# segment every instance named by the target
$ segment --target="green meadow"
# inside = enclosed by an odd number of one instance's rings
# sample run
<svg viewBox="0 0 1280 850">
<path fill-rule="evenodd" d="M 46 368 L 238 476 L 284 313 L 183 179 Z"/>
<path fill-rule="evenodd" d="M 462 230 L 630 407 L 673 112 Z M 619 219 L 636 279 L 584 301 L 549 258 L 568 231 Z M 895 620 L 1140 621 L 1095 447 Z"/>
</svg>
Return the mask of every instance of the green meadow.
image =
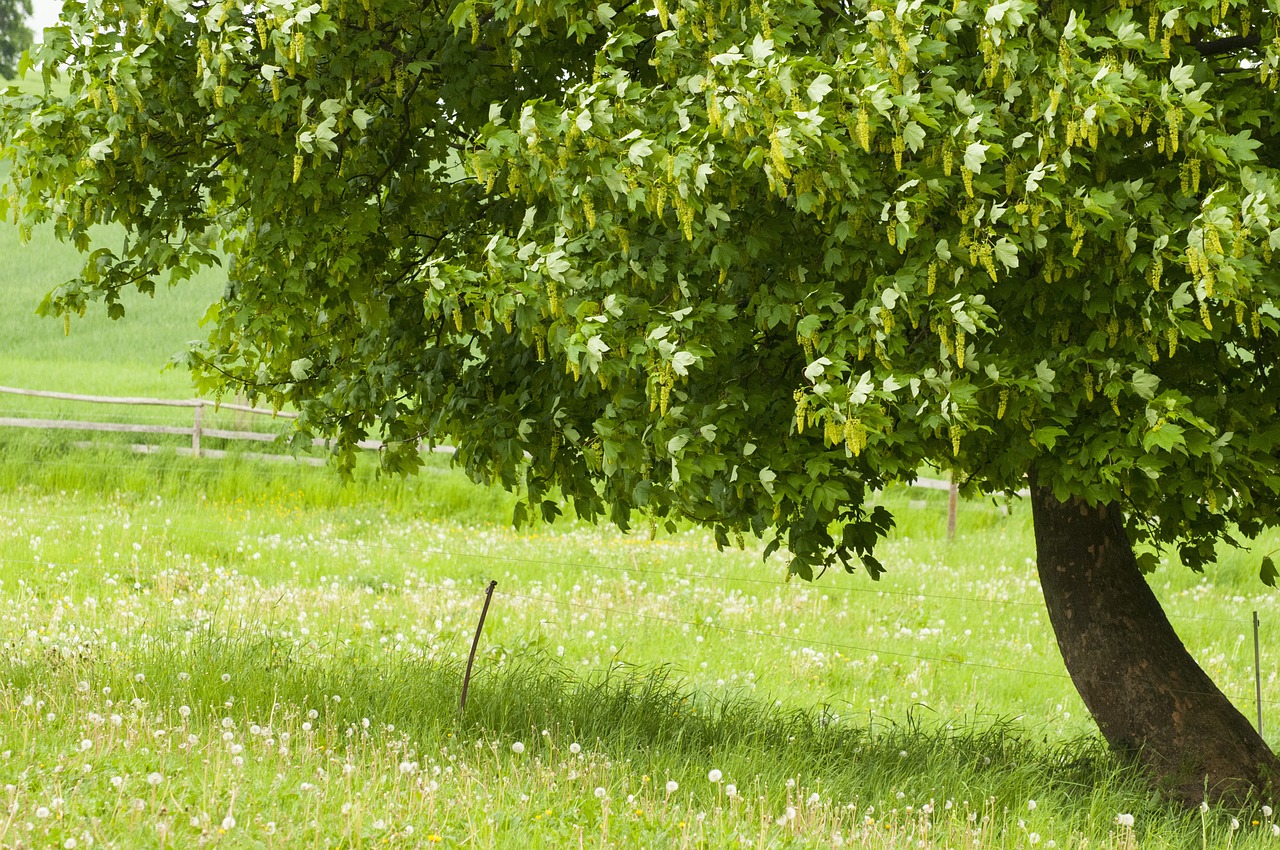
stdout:
<svg viewBox="0 0 1280 850">
<path fill-rule="evenodd" d="M 898 486 L 878 496 L 899 519 L 881 554 L 890 572 L 880 581 L 832 570 L 811 584 L 787 580 L 781 560 L 761 561 L 759 542 L 722 552 L 696 528 L 653 537 L 575 523 L 514 530 L 511 496 L 473 485 L 438 455 L 412 480 L 381 476 L 371 458 L 345 483 L 330 468 L 248 458 L 198 459 L 177 455 L 178 439 L 145 456 L 100 435 L 3 427 L 0 436 L 0 778 L 4 794 L 0 847 L 660 847 L 1084 848 L 1277 846 L 1280 827 L 1268 807 L 1185 811 L 1154 796 L 1131 766 L 1108 754 L 1064 672 L 1039 596 L 1028 508 L 991 499 L 962 503 L 956 540 L 945 539 L 946 493 Z M 76 255 L 41 232 L 25 247 L 9 226 L 0 226 L 0 385 L 67 392 L 190 398 L 186 376 L 164 366 L 199 331 L 198 318 L 222 289 L 216 275 L 128 302 L 128 316 L 116 323 L 92 312 L 70 326 L 33 315 L 44 293 L 75 273 Z M 1265 730 L 1280 727 L 1280 604 L 1256 578 L 1257 554 L 1230 551 L 1204 576 L 1166 563 L 1150 579 L 1192 652 L 1249 717 L 1255 717 L 1252 612 L 1260 613 Z M 83 406 L 0 394 L 0 416 L 185 421 L 188 411 Z M 489 582 L 495 582 L 463 711 L 459 705 L 465 668 Z"/>
</svg>

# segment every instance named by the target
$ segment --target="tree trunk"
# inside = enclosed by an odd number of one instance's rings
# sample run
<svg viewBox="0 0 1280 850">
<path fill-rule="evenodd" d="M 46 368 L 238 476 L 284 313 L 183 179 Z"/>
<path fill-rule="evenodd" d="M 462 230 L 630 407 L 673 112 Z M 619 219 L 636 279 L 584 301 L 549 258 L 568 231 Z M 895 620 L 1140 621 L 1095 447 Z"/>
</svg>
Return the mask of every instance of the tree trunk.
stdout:
<svg viewBox="0 0 1280 850">
<path fill-rule="evenodd" d="M 1280 762 L 1255 730 L 1196 663 L 1174 631 L 1138 567 L 1116 504 L 1091 507 L 1079 499 L 1059 502 L 1048 487 L 1039 487 L 1033 472 L 1030 483 L 1039 575 L 1051 623 L 1069 674 L 1109 745 L 1118 752 L 1132 754 L 1148 767 L 1160 788 L 1188 804 L 1207 799 L 1241 800 L 1251 794 L 1269 796 L 1280 776 Z"/>
</svg>

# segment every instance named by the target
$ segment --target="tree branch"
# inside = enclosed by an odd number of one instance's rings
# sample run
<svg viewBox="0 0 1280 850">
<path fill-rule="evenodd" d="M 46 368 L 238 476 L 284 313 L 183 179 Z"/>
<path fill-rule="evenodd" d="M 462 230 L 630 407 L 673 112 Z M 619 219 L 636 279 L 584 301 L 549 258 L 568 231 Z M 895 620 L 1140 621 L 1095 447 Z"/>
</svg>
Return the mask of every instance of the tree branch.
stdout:
<svg viewBox="0 0 1280 850">
<path fill-rule="evenodd" d="M 1259 46 L 1261 42 L 1260 36 L 1257 32 L 1248 36 L 1233 36 L 1207 41 L 1191 42 L 1191 46 L 1206 58 L 1213 57 L 1236 52 L 1244 49 L 1255 48 Z"/>
</svg>

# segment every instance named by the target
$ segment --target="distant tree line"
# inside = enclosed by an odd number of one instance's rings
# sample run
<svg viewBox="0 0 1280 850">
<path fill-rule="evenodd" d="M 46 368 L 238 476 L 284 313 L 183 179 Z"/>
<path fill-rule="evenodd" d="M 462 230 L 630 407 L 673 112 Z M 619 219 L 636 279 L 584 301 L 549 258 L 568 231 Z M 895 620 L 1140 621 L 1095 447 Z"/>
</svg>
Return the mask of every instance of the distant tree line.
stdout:
<svg viewBox="0 0 1280 850">
<path fill-rule="evenodd" d="M 10 80 L 15 76 L 18 60 L 22 53 L 32 42 L 33 35 L 25 20 L 32 12 L 30 0 L 0 0 L 0 76 Z"/>
</svg>

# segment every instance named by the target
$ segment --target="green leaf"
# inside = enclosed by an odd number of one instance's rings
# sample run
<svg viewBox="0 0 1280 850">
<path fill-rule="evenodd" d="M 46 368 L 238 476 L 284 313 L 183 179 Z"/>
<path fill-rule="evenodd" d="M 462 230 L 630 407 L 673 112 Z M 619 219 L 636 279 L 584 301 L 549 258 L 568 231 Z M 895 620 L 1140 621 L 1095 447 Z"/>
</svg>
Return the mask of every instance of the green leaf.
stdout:
<svg viewBox="0 0 1280 850">
<path fill-rule="evenodd" d="M 1142 398 L 1149 401 L 1154 398 L 1155 394 L 1160 382 L 1158 377 L 1142 369 L 1139 369 L 1134 372 L 1132 379 L 1132 384 L 1136 393 Z"/>
<path fill-rule="evenodd" d="M 1184 430 L 1181 426 L 1168 422 L 1161 422 L 1146 432 L 1143 437 L 1143 449 L 1148 452 L 1158 449 L 1166 452 L 1170 452 L 1185 445 Z"/>
<path fill-rule="evenodd" d="M 816 102 L 821 102 L 824 98 L 832 89 L 831 83 L 833 78 L 828 74 L 823 73 L 813 80 L 807 89 L 807 93 L 810 100 Z"/>
<path fill-rule="evenodd" d="M 910 121 L 903 129 L 903 139 L 908 149 L 914 153 L 921 150 L 926 139 L 926 133 L 923 127 L 918 123 L 914 121 Z"/>
<path fill-rule="evenodd" d="M 1260 578 L 1263 583 L 1270 587 L 1276 587 L 1277 583 L 1277 578 L 1280 578 L 1280 574 L 1277 570 L 1273 560 L 1269 555 L 1262 558 L 1260 568 Z"/>
<path fill-rule="evenodd" d="M 1015 245 L 1005 237 L 1001 237 L 993 246 L 993 253 L 995 258 L 1008 270 L 1016 269 L 1019 265 L 1018 253 Z"/>
<path fill-rule="evenodd" d="M 1185 93 L 1195 86 L 1194 77 L 1194 66 L 1187 65 L 1179 61 L 1179 64 L 1170 69 L 1169 74 L 1169 78 L 1173 85 L 1180 92 Z"/>
<path fill-rule="evenodd" d="M 1032 431 L 1031 438 L 1034 443 L 1046 449 L 1052 451 L 1058 439 L 1067 435 L 1066 429 L 1056 426 L 1045 426 Z"/>
<path fill-rule="evenodd" d="M 973 142 L 966 149 L 964 155 L 964 164 L 965 168 L 974 173 L 980 173 L 983 164 L 986 160 L 986 154 L 990 146 L 979 142 Z"/>
</svg>

